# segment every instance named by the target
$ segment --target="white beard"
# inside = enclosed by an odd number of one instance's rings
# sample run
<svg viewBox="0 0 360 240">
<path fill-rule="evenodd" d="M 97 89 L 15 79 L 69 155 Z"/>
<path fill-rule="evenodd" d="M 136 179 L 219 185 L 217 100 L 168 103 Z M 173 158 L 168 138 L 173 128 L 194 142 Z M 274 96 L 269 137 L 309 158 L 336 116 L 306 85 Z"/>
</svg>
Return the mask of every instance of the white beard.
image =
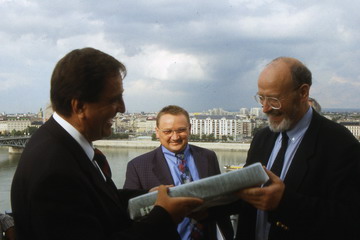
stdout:
<svg viewBox="0 0 360 240">
<path fill-rule="evenodd" d="M 291 126 L 292 122 L 290 119 L 286 118 L 285 118 L 278 124 L 270 121 L 270 119 L 268 119 L 268 122 L 270 130 L 274 132 L 283 132 L 289 130 Z"/>
</svg>

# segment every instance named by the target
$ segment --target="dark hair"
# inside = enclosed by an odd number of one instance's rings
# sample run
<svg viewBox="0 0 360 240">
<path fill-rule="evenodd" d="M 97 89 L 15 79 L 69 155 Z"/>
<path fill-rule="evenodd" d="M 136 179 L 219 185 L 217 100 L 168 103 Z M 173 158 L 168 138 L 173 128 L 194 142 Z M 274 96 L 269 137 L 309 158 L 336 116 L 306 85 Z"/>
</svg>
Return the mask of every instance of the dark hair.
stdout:
<svg viewBox="0 0 360 240">
<path fill-rule="evenodd" d="M 157 128 L 159 125 L 159 121 L 161 117 L 162 116 L 166 114 L 177 115 L 185 115 L 189 124 L 190 124 L 190 120 L 189 113 L 184 109 L 178 106 L 174 105 L 169 105 L 159 110 L 161 111 L 157 114 L 156 121 Z"/>
<path fill-rule="evenodd" d="M 126 75 L 126 67 L 120 62 L 113 57 L 96 49 L 91 48 L 75 49 L 63 57 L 56 65 L 52 74 L 50 96 L 53 110 L 65 116 L 70 116 L 72 111 L 71 106 L 71 100 L 76 99 L 83 102 L 96 102 L 98 99 L 108 79 L 119 76 L 121 73 L 122 80 Z"/>
<path fill-rule="evenodd" d="M 312 84 L 312 75 L 309 69 L 300 61 L 296 59 L 287 57 L 279 57 L 275 59 L 270 63 L 270 64 L 277 61 L 283 61 L 288 64 L 289 64 L 292 77 L 292 79 L 294 82 L 295 87 L 299 87 L 304 84 L 308 84 L 310 87 Z"/>
</svg>

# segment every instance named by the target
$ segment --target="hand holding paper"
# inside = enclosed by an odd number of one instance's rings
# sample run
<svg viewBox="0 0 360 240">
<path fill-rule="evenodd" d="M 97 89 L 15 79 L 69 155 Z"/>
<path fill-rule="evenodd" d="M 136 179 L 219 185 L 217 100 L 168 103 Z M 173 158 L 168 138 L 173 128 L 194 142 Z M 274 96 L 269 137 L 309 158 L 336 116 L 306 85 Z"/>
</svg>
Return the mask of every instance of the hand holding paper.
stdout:
<svg viewBox="0 0 360 240">
<path fill-rule="evenodd" d="M 170 197 L 168 194 L 168 187 L 161 185 L 158 189 L 157 199 L 155 203 L 155 205 L 157 205 L 163 207 L 172 217 L 175 223 L 178 223 L 182 221 L 184 217 L 191 213 L 193 210 L 203 204 L 203 200 L 202 200 L 198 198 L 188 197 Z"/>
<path fill-rule="evenodd" d="M 269 178 L 265 171 L 260 163 L 256 163 L 244 168 L 226 173 L 213 176 L 185 184 L 169 188 L 169 196 L 174 197 L 192 197 L 204 199 L 204 203 L 198 207 L 193 211 L 202 210 L 214 206 L 230 203 L 238 199 L 238 198 L 234 193 L 242 189 L 255 186 L 259 186 L 267 181 Z M 129 200 L 129 209 L 130 217 L 135 220 L 147 215 L 151 210 L 157 198 L 157 192 L 152 192 L 133 198 Z"/>
<path fill-rule="evenodd" d="M 258 209 L 267 211 L 276 209 L 279 204 L 284 192 L 285 186 L 281 179 L 269 170 L 265 169 L 267 174 L 270 178 L 270 185 L 260 188 L 262 187 L 247 188 L 239 191 L 237 194 L 240 198 L 249 203 Z"/>
</svg>

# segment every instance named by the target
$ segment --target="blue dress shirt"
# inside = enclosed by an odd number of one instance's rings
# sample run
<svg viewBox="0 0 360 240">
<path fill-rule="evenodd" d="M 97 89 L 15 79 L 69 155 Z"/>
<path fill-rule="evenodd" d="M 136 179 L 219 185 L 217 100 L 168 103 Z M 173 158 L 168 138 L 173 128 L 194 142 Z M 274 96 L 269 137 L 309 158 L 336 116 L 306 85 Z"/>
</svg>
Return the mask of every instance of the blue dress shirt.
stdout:
<svg viewBox="0 0 360 240">
<path fill-rule="evenodd" d="M 162 150 L 170 170 L 175 186 L 181 185 L 181 181 L 180 177 L 181 173 L 178 167 L 178 162 L 177 158 L 174 153 L 168 150 L 163 146 L 162 145 Z M 191 154 L 189 145 L 187 145 L 184 151 L 185 158 L 193 181 L 199 180 L 199 175 L 192 154 Z M 182 240 L 190 240 L 191 238 L 190 233 L 191 235 L 192 228 L 191 219 L 189 218 L 184 218 L 184 220 L 179 224 L 177 229 L 180 235 Z"/>
<path fill-rule="evenodd" d="M 288 170 L 292 162 L 294 156 L 310 124 L 312 117 L 312 110 L 310 106 L 309 109 L 302 119 L 300 120 L 294 128 L 286 132 L 289 138 L 287 149 L 285 155 L 284 163 L 282 171 L 280 177 L 281 180 L 284 180 Z M 255 236 L 255 240 L 267 240 L 270 229 L 270 225 L 268 221 L 268 215 L 266 211 L 257 210 L 257 216 Z M 271 169 L 273 163 L 281 147 L 282 137 L 280 133 L 274 145 L 273 151 L 270 156 L 268 163 L 266 167 L 267 169 Z"/>
</svg>

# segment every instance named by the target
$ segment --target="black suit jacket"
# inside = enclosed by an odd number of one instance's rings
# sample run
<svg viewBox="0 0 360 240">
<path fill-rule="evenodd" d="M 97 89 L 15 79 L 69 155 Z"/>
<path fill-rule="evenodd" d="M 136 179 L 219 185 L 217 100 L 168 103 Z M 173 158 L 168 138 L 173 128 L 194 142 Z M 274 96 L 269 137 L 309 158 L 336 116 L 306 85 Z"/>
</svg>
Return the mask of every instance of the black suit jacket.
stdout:
<svg viewBox="0 0 360 240">
<path fill-rule="evenodd" d="M 293 159 L 284 181 L 285 185 L 285 192 L 278 208 L 273 211 L 269 211 L 269 221 L 271 225 L 269 238 L 278 240 L 285 239 L 359 239 L 359 233 L 360 193 L 359 176 L 360 144 L 346 128 L 321 116 L 313 110 L 313 116 L 309 127 Z M 257 133 L 252 142 L 248 154 L 246 165 L 259 162 L 266 166 L 278 134 L 271 132 L 268 126 Z M 240 212 L 237 239 L 254 239 L 256 215 L 256 209 L 244 202 Z"/>
<path fill-rule="evenodd" d="M 170 215 L 161 207 L 157 207 L 148 217 L 139 222 L 133 222 L 129 217 L 127 211 L 127 202 L 129 198 L 138 195 L 144 191 L 117 190 L 110 178 L 106 183 L 81 147 L 53 118 L 50 118 L 32 137 L 26 146 L 20 160 L 13 180 L 11 192 L 11 200 L 18 239 L 37 239 L 41 240 L 64 239 L 91 239 L 179 239 L 176 229 L 176 225 L 172 223 Z"/>
<path fill-rule="evenodd" d="M 128 163 L 126 174 L 126 179 L 124 184 L 124 188 L 129 189 L 150 189 L 162 184 L 169 185 L 175 185 L 168 165 L 160 146 L 154 150 L 139 156 L 135 158 Z M 219 164 L 216 155 L 213 151 L 189 144 L 191 153 L 194 159 L 196 167 L 198 171 L 200 179 L 203 178 L 215 175 L 220 174 Z M 229 217 L 217 218 L 217 222 L 227 240 L 233 238 L 233 232 Z M 208 236 L 207 239 L 216 239 L 216 230 L 215 221 L 207 221 L 207 231 Z"/>
</svg>

